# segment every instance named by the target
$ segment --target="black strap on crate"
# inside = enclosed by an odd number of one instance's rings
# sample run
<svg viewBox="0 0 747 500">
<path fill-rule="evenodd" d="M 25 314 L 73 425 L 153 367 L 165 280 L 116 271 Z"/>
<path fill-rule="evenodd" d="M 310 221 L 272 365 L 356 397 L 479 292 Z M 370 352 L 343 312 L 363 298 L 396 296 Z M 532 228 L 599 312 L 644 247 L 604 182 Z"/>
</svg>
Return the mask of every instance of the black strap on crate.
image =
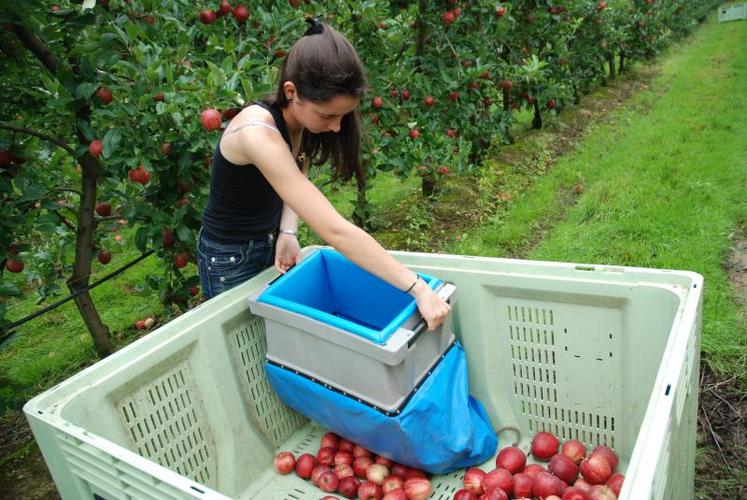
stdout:
<svg viewBox="0 0 747 500">
<path fill-rule="evenodd" d="M 266 359 L 267 363 L 305 378 L 325 388 L 347 397 L 367 406 L 388 417 L 398 416 L 410 400 L 418 391 L 422 385 L 455 345 L 458 341 L 454 340 L 444 352 L 436 361 L 403 401 L 396 409 L 390 411 L 350 394 L 344 390 L 335 386 L 319 380 L 316 378 L 296 369 L 287 366 L 272 360 Z"/>
</svg>

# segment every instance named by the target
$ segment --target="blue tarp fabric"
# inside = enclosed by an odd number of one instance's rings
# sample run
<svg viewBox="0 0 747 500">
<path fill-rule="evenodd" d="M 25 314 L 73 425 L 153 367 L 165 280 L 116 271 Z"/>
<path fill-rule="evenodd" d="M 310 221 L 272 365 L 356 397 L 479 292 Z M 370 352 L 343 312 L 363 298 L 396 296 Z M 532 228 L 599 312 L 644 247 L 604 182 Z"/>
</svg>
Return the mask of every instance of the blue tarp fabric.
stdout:
<svg viewBox="0 0 747 500">
<path fill-rule="evenodd" d="M 387 416 L 366 405 L 284 368 L 266 362 L 266 372 L 270 383 L 283 401 L 295 410 L 330 430 L 391 460 L 435 474 L 441 474 L 483 463 L 493 456 L 499 442 L 481 403 L 469 395 L 466 356 L 458 341 L 445 353 L 444 357 L 396 416 Z"/>
</svg>

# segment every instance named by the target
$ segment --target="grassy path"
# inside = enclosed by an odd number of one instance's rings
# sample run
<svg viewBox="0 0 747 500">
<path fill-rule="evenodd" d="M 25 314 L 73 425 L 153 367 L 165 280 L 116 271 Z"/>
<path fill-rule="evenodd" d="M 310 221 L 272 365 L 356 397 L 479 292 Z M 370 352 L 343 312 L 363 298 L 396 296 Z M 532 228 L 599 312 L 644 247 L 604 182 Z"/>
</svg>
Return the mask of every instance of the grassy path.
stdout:
<svg viewBox="0 0 747 500">
<path fill-rule="evenodd" d="M 561 158 L 551 171 L 515 200 L 513 209 L 474 229 L 451 250 L 456 253 L 500 256 L 513 253 L 524 241 L 534 239 L 545 218 L 555 218 L 557 223 L 522 256 L 535 259 L 694 270 L 706 276 L 703 347 L 704 356 L 717 372 L 736 375 L 747 384 L 747 337 L 723 264 L 738 225 L 745 222 L 747 199 L 747 56 L 741 48 L 747 46 L 747 23 L 716 24 L 713 19 L 692 40 L 665 60 L 660 78 L 611 116 L 607 123 L 591 131 L 574 152 Z M 561 194 L 577 179 L 583 180 L 584 192 L 569 206 Z"/>
<path fill-rule="evenodd" d="M 743 436 L 747 413 L 747 333 L 744 311 L 735 298 L 746 291 L 733 288 L 726 263 L 733 246 L 747 248 L 747 69 L 747 22 L 717 24 L 713 18 L 687 44 L 675 50 L 663 63 L 661 76 L 610 117 L 605 124 L 591 131 L 573 153 L 563 156 L 553 169 L 519 196 L 510 210 L 498 213 L 488 224 L 475 228 L 448 252 L 485 255 L 517 255 L 532 259 L 694 270 L 705 277 L 702 348 L 702 359 L 709 368 L 701 381 L 698 450 L 696 461 L 696 499 L 743 498 L 747 495 L 747 437 Z M 569 200 L 568 188 L 581 180 L 584 194 Z"/>
</svg>

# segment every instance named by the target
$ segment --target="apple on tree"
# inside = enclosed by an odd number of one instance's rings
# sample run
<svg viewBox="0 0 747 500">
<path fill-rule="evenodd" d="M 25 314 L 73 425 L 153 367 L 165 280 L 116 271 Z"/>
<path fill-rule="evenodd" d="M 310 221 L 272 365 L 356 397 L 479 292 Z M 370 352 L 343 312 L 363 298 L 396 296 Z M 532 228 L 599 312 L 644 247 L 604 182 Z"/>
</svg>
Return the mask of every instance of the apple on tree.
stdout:
<svg viewBox="0 0 747 500">
<path fill-rule="evenodd" d="M 238 5 L 233 10 L 233 15 L 236 20 L 240 23 L 244 23 L 250 16 L 248 9 L 242 5 Z"/>
<path fill-rule="evenodd" d="M 113 96 L 110 90 L 106 87 L 101 86 L 96 93 L 102 103 L 106 105 L 110 104 L 113 100 Z"/>
<path fill-rule="evenodd" d="M 111 215 L 111 207 L 110 203 L 106 202 L 100 202 L 96 204 L 95 209 L 96 213 L 101 216 L 104 217 Z"/>
<path fill-rule="evenodd" d="M 219 129 L 221 125 L 221 113 L 217 109 L 213 108 L 209 108 L 204 110 L 200 114 L 200 120 L 201 124 L 205 130 L 212 131 Z"/>
<path fill-rule="evenodd" d="M 213 24 L 216 20 L 217 16 L 215 12 L 211 10 L 202 10 L 199 15 L 199 20 L 204 24 L 208 25 Z"/>
<path fill-rule="evenodd" d="M 98 261 L 102 264 L 108 264 L 111 260 L 111 253 L 105 249 L 101 249 L 98 254 Z"/>
<path fill-rule="evenodd" d="M 24 264 L 21 260 L 10 258 L 5 261 L 5 267 L 9 272 L 16 273 L 20 273 L 24 268 Z"/>
<path fill-rule="evenodd" d="M 103 151 L 103 144 L 101 140 L 95 138 L 89 145 L 89 153 L 92 156 L 97 158 L 101 156 Z"/>
</svg>

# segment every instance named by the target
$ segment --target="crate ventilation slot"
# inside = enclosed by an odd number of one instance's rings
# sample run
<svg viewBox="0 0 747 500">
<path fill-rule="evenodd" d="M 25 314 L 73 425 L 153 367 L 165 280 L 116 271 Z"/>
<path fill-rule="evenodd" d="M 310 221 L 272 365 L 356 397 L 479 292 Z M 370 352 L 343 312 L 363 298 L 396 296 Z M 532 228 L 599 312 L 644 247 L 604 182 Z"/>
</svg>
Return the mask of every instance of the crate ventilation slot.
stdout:
<svg viewBox="0 0 747 500">
<path fill-rule="evenodd" d="M 200 424 L 200 411 L 194 395 L 190 390 L 194 385 L 189 369 L 182 363 L 151 383 L 142 387 L 129 398 L 122 400 L 119 404 L 122 419 L 139 454 L 198 482 L 211 485 L 216 473 L 215 457 L 211 450 L 213 446 L 211 437 L 205 432 L 206 427 Z"/>
<path fill-rule="evenodd" d="M 528 419 L 529 430 L 534 433 L 542 431 L 551 432 L 561 439 L 577 439 L 588 444 L 602 444 L 614 447 L 615 417 L 565 408 L 558 400 L 558 383 L 556 341 L 556 315 L 552 309 L 519 305 L 507 305 L 507 311 L 509 344 L 514 393 L 519 400 L 523 415 Z"/>
<path fill-rule="evenodd" d="M 255 317 L 248 322 L 235 329 L 230 335 L 232 339 L 235 357 L 239 367 L 243 372 L 240 378 L 245 400 L 252 417 L 265 436 L 277 447 L 289 438 L 297 428 L 305 422 L 305 418 L 285 405 L 277 396 L 267 381 L 264 370 L 265 356 L 267 351 L 264 320 Z"/>
</svg>

